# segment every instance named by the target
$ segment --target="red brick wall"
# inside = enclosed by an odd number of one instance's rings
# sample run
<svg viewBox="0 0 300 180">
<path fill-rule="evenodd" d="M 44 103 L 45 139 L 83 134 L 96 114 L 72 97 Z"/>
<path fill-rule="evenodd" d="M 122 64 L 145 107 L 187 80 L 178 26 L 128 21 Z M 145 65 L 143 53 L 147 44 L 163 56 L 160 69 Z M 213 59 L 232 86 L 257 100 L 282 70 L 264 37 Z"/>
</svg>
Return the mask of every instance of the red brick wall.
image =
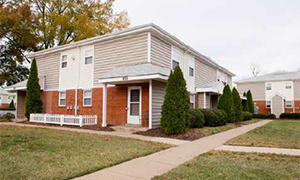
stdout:
<svg viewBox="0 0 300 180">
<path fill-rule="evenodd" d="M 259 108 L 259 113 L 268 114 L 272 113 L 271 112 L 271 108 L 266 108 L 266 101 L 258 101 L 254 100 L 253 103 L 257 103 L 256 104 Z"/>
<path fill-rule="evenodd" d="M 294 105 L 295 113 L 300 113 L 300 100 L 296 100 L 295 102 L 294 100 Z"/>
<path fill-rule="evenodd" d="M 148 127 L 149 101 L 149 84 L 134 84 L 132 85 L 124 85 L 112 87 L 107 87 L 107 124 L 118 125 L 125 125 L 127 122 L 127 90 L 128 86 L 142 86 L 142 126 Z M 75 114 L 74 105 L 75 107 L 75 90 L 66 90 L 66 106 L 61 107 L 58 105 L 59 93 L 58 91 L 45 91 L 42 93 L 43 109 L 43 113 L 62 114 Z M 102 88 L 92 88 L 92 106 L 83 106 L 83 90 L 78 90 L 77 101 L 77 105 L 79 106 L 78 115 L 98 115 L 98 125 L 102 125 L 102 97 L 103 93 Z M 67 106 L 72 106 L 72 110 L 67 110 Z"/>
<path fill-rule="evenodd" d="M 7 103 L 2 103 L 0 108 L 8 108 L 9 106 L 9 104 Z"/>
</svg>

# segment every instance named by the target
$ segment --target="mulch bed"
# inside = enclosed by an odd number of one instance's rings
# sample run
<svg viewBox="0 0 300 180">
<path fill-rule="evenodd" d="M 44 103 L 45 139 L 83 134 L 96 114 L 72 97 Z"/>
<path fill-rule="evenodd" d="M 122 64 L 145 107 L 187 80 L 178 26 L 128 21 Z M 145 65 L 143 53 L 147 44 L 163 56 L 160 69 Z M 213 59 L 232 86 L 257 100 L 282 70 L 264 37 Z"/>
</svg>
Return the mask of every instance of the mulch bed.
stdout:
<svg viewBox="0 0 300 180">
<path fill-rule="evenodd" d="M 32 125 L 46 126 L 55 127 L 64 127 L 78 129 L 84 129 L 98 131 L 115 131 L 111 126 L 103 127 L 102 127 L 98 125 L 88 125 L 80 127 L 79 126 L 65 125 L 61 126 L 57 124 L 50 124 L 38 123 L 26 121 L 22 121 L 24 122 L 18 122 L 20 123 Z"/>
</svg>

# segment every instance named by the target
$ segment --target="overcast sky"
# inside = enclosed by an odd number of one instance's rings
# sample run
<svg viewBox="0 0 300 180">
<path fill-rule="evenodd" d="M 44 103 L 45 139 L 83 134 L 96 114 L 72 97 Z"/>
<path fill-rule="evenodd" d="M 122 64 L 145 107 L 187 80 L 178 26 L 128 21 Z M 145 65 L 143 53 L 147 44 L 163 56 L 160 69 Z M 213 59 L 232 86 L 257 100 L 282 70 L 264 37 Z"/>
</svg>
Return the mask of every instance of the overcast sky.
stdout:
<svg viewBox="0 0 300 180">
<path fill-rule="evenodd" d="M 252 63 L 259 64 L 264 73 L 280 70 L 293 71 L 300 67 L 300 0 L 199 0 L 116 0 L 115 5 L 115 10 L 119 11 L 126 10 L 131 20 L 131 26 L 135 26 L 152 22 L 158 25 L 177 37 L 203 54 L 210 57 L 218 63 L 236 74 L 238 79 L 251 76 L 249 67 Z"/>
</svg>

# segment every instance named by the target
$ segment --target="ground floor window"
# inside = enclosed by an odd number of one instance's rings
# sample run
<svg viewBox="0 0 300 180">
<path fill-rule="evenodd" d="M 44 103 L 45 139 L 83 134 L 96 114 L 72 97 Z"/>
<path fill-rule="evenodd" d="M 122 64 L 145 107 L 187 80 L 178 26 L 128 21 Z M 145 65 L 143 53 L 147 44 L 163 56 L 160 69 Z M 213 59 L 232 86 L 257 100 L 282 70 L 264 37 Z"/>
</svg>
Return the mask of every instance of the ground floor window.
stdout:
<svg viewBox="0 0 300 180">
<path fill-rule="evenodd" d="M 65 106 L 66 104 L 66 92 L 59 92 L 59 106 Z"/>
<path fill-rule="evenodd" d="M 293 108 L 293 101 L 286 101 L 286 108 Z"/>
<path fill-rule="evenodd" d="M 271 108 L 271 101 L 266 101 L 266 106 L 267 108 Z"/>
<path fill-rule="evenodd" d="M 84 90 L 83 93 L 83 106 L 91 106 L 92 104 L 92 91 L 90 90 Z"/>
<path fill-rule="evenodd" d="M 193 108 L 194 110 L 195 106 L 195 94 L 190 94 L 190 108 Z"/>
</svg>

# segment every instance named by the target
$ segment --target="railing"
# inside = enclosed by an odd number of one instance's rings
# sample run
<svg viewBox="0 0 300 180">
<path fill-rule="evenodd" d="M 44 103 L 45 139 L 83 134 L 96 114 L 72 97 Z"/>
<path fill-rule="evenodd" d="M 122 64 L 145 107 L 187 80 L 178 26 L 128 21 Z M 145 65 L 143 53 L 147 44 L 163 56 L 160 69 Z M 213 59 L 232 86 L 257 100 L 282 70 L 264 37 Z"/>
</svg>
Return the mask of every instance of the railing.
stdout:
<svg viewBox="0 0 300 180">
<path fill-rule="evenodd" d="M 67 125 L 76 125 L 81 127 L 85 125 L 97 125 L 97 119 L 98 119 L 97 115 L 77 115 L 79 116 L 72 115 L 68 115 L 50 114 L 30 114 L 30 122 L 45 123 L 52 124 Z"/>
</svg>

